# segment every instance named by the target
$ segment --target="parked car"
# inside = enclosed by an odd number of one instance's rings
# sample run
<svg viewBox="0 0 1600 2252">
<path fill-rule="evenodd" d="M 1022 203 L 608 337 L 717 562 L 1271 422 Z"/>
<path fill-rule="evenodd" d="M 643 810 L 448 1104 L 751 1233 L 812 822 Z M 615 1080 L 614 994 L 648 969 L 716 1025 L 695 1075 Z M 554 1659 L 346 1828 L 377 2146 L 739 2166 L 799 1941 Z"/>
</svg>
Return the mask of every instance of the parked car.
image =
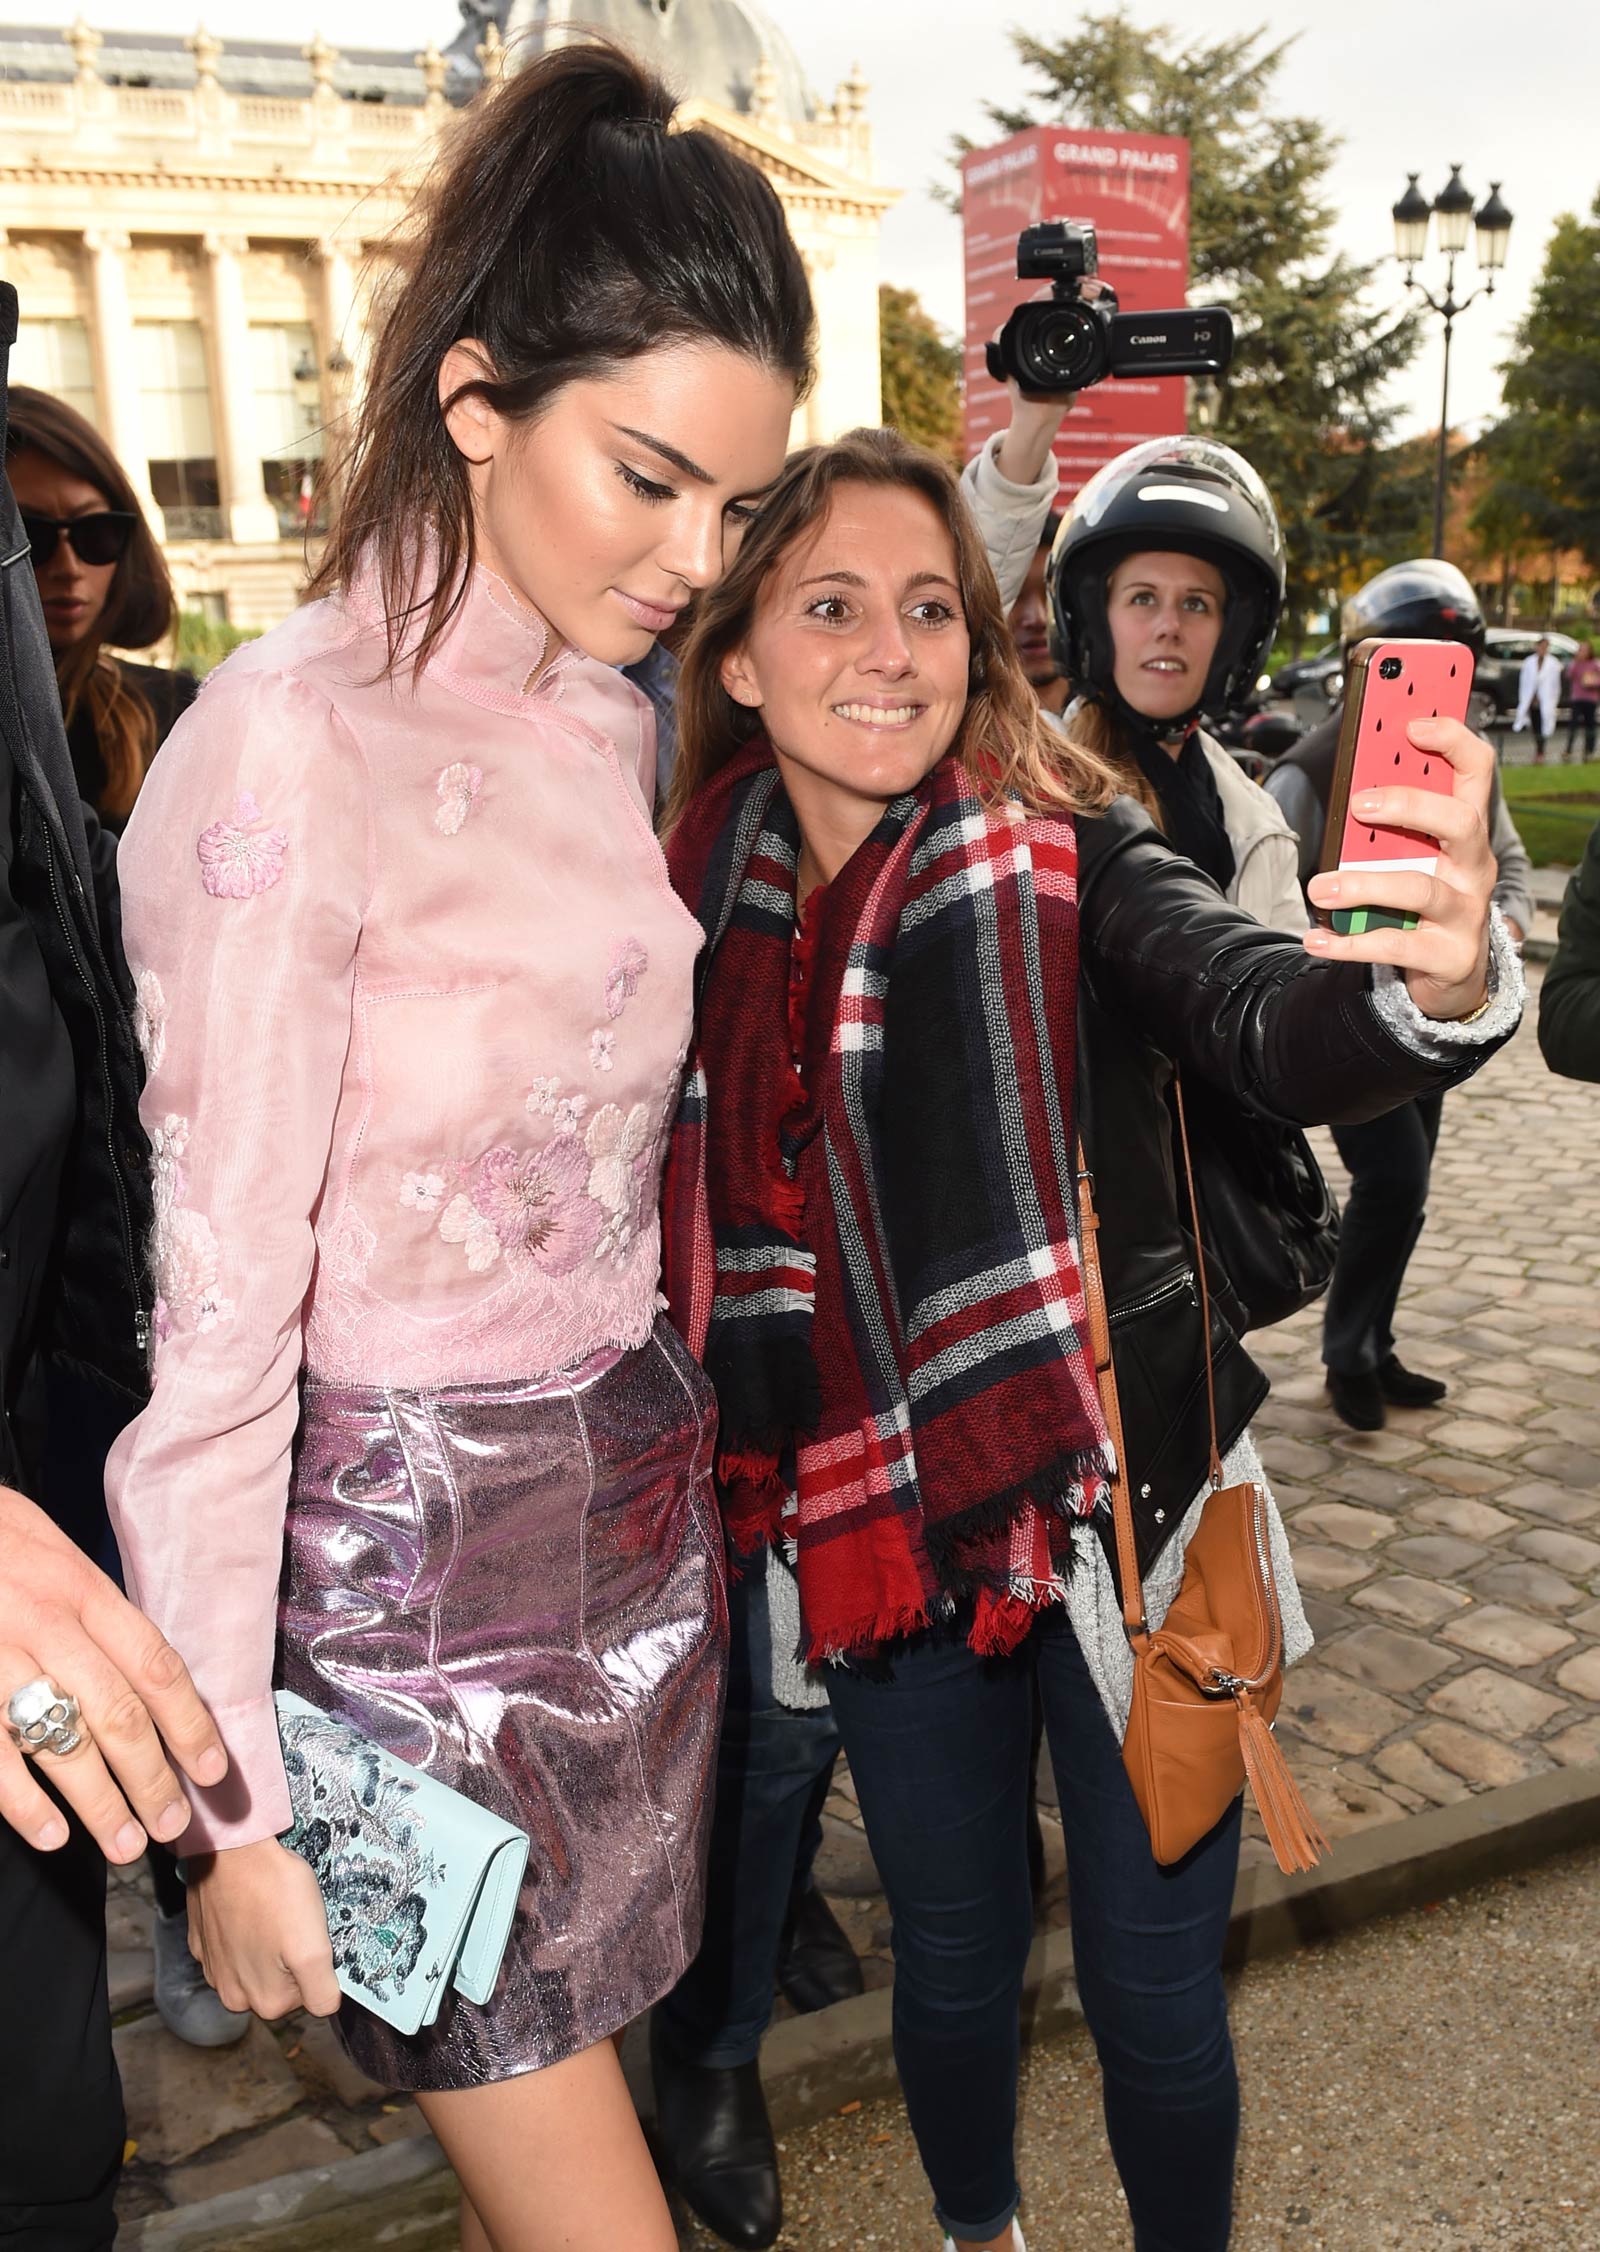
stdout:
<svg viewBox="0 0 1600 2252">
<path fill-rule="evenodd" d="M 1487 695 L 1493 704 L 1495 719 L 1502 724 L 1515 716 L 1522 664 L 1543 637 L 1562 668 L 1561 706 L 1567 704 L 1569 669 L 1580 645 L 1571 636 L 1553 631 L 1543 635 L 1526 628 L 1489 628 L 1486 634 L 1486 647 L 1475 672 L 1474 695 Z"/>
<path fill-rule="evenodd" d="M 1316 652 L 1281 666 L 1271 677 L 1271 688 L 1276 697 L 1290 699 L 1300 694 L 1323 689 L 1329 675 L 1340 671 L 1342 667 L 1342 651 L 1340 643 L 1335 640 Z"/>
</svg>

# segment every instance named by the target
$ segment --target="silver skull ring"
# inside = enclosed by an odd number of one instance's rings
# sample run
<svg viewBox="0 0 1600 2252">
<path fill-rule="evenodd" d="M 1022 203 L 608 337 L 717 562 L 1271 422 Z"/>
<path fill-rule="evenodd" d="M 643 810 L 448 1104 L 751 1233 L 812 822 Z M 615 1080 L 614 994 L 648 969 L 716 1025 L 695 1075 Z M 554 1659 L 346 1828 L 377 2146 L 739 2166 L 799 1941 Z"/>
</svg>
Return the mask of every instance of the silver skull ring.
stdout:
<svg viewBox="0 0 1600 2252">
<path fill-rule="evenodd" d="M 42 1675 L 18 1688 L 7 1701 L 6 1713 L 8 1732 L 25 1757 L 47 1751 L 59 1757 L 76 1750 L 83 1739 L 80 1708 L 77 1699 Z"/>
</svg>

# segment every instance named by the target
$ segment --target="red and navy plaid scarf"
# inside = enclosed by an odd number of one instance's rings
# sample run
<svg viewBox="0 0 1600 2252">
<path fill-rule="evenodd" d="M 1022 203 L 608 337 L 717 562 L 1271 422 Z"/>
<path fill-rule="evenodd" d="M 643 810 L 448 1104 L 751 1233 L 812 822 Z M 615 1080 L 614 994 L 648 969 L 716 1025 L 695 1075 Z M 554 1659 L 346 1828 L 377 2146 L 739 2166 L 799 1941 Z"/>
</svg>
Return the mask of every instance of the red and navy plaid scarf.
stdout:
<svg viewBox="0 0 1600 2252">
<path fill-rule="evenodd" d="M 974 1648 L 1010 1649 L 1064 1580 L 1072 1522 L 1103 1499 L 1109 1453 L 1086 1336 L 1072 1157 L 1077 967 L 1076 840 L 1070 820 L 986 810 L 953 756 L 886 812 L 822 897 L 798 1072 L 788 1018 L 800 832 L 767 745 L 742 752 L 696 797 L 669 847 L 673 882 L 707 933 L 699 973 L 697 1042 L 668 1159 L 664 1209 L 665 1283 L 673 1316 L 715 1383 L 722 1413 L 718 1479 L 734 1544 L 792 1541 L 811 1658 L 865 1651 L 969 1602 Z"/>
</svg>

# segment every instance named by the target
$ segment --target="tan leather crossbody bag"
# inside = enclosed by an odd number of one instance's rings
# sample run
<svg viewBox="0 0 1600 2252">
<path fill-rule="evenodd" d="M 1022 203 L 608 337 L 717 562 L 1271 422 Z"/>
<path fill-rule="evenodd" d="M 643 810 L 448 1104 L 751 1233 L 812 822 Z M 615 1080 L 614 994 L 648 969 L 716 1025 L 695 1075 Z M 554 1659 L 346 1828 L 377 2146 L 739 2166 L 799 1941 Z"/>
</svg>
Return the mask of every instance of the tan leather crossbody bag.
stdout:
<svg viewBox="0 0 1600 2252">
<path fill-rule="evenodd" d="M 1084 1282 L 1102 1406 L 1115 1455 L 1113 1509 L 1123 1619 L 1134 1657 L 1134 1687 L 1123 1756 L 1158 1863 L 1175 1863 L 1209 1832 L 1249 1780 L 1274 1856 L 1283 1871 L 1312 1868 L 1328 1844 L 1301 1796 L 1271 1729 L 1283 1689 L 1283 1627 L 1269 1541 L 1266 1494 L 1256 1483 L 1225 1486 L 1217 1432 L 1209 1298 L 1181 1087 L 1175 1082 L 1177 1115 L 1192 1217 L 1205 1344 L 1212 1490 L 1186 1552 L 1181 1587 L 1161 1627 L 1152 1631 L 1145 1617 L 1111 1336 L 1100 1259 L 1093 1179 L 1080 1144 L 1078 1159 Z"/>
</svg>

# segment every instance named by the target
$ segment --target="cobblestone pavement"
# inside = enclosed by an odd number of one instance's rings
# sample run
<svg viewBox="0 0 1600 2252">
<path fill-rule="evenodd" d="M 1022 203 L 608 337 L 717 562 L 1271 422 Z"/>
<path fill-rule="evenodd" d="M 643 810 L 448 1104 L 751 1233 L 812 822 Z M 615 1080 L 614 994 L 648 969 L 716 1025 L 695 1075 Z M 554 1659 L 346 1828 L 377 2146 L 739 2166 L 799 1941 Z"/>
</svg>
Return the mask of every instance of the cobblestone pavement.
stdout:
<svg viewBox="0 0 1600 2252">
<path fill-rule="evenodd" d="M 1413 1261 L 1399 1326 L 1403 1357 L 1452 1385 L 1438 1411 L 1393 1414 L 1384 1433 L 1358 1436 L 1336 1422 L 1323 1394 L 1315 1310 L 1255 1341 L 1275 1384 L 1257 1431 L 1285 1515 L 1319 1645 L 1288 1683 L 1279 1729 L 1309 1802 L 1333 1838 L 1564 1764 L 1600 1763 L 1600 1165 L 1600 1089 L 1553 1079 L 1539 1056 L 1530 1015 L 1518 1039 L 1446 1107 L 1427 1230 Z M 123 2197 L 129 2215 L 198 2199 L 419 2131 L 418 2115 L 354 2072 L 324 2024 L 255 2027 L 239 2051 L 186 2051 L 148 2014 L 148 1902 L 136 1881 L 119 1880 L 112 1892 L 113 1997 L 129 2016 L 118 2035 L 135 2149 Z M 889 1981 L 889 1926 L 847 1776 L 842 1769 L 827 1812 L 821 1875 L 876 1987 Z M 1046 1923 L 1064 1920 L 1064 1873 L 1059 1827 L 1047 1818 Z M 1266 1856 L 1252 1815 L 1245 1853 Z"/>
<path fill-rule="evenodd" d="M 1252 1965 L 1233 1983 L 1232 2018 L 1245 2099 L 1233 2252 L 1593 2252 L 1600 2243 L 1600 2143 L 1593 2131 L 1594 2058 L 1600 2037 L 1600 1968 L 1593 1931 L 1600 1852 L 1589 1851 L 1264 1964 Z M 777 2252 L 937 2252 L 928 2191 L 901 2105 L 888 2100 L 854 2107 L 783 2139 L 787 2218 Z M 1122 2252 L 1128 2241 L 1126 2209 L 1105 2146 L 1093 2049 L 1082 2025 L 1036 2045 L 1024 2059 L 1018 2142 L 1029 2252 Z M 716 2252 L 716 2240 L 692 2225 L 680 2239 L 684 2252 Z"/>
</svg>

